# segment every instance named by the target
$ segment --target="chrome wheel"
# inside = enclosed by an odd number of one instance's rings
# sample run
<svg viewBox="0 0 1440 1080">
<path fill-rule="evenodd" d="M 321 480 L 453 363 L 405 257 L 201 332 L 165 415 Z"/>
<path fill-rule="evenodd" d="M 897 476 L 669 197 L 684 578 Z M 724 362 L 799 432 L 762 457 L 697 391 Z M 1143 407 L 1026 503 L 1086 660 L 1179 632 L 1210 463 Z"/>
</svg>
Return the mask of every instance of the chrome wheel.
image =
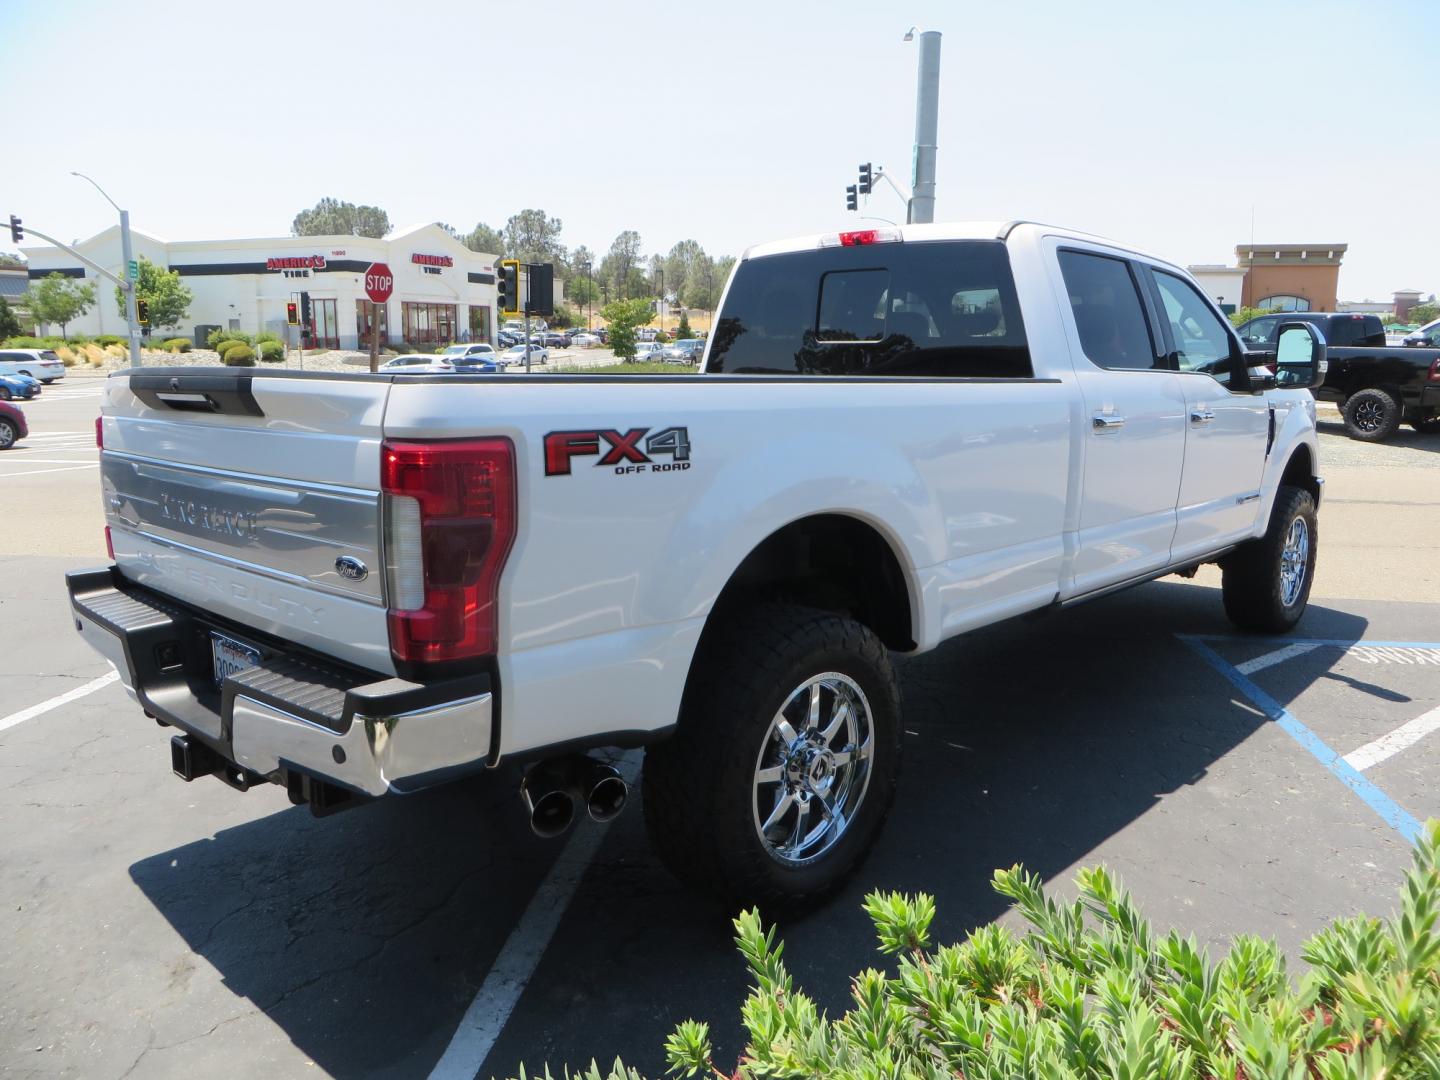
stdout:
<svg viewBox="0 0 1440 1080">
<path fill-rule="evenodd" d="M 1280 570 L 1282 604 L 1287 608 L 1293 606 L 1301 594 L 1305 582 L 1310 544 L 1308 527 L 1303 517 L 1296 517 L 1292 521 L 1286 533 L 1281 553 Z"/>
<path fill-rule="evenodd" d="M 17 429 L 8 421 L 0 421 L 0 449 L 8 449 L 15 441 L 17 433 Z"/>
<path fill-rule="evenodd" d="M 1353 411 L 1353 422 L 1356 428 L 1362 431 L 1371 432 L 1378 430 L 1384 421 L 1385 410 L 1379 402 L 1367 399 L 1359 403 Z"/>
<path fill-rule="evenodd" d="M 874 752 L 874 724 L 869 703 L 856 682 L 840 672 L 823 672 L 794 689 L 772 719 L 755 762 L 752 803 L 754 827 L 767 852 L 780 863 L 795 867 L 812 861 L 831 849 L 843 837 L 864 801 L 869 784 Z"/>
</svg>

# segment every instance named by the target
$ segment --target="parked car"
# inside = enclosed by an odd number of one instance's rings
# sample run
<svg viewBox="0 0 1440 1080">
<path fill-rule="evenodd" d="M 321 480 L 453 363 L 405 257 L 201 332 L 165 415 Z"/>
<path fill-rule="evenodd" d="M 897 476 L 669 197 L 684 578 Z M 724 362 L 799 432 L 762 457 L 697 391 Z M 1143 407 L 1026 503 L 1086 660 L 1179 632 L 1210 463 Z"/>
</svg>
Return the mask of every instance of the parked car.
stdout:
<svg viewBox="0 0 1440 1080">
<path fill-rule="evenodd" d="M 522 344 L 511 348 L 501 355 L 503 362 L 508 365 L 523 365 L 526 361 L 526 346 Z M 548 349 L 542 345 L 532 344 L 529 348 L 530 364 L 546 364 L 548 360 Z"/>
<path fill-rule="evenodd" d="M 501 778 L 500 762 L 527 763 L 520 793 L 536 832 L 558 836 L 578 817 L 612 818 L 627 799 L 624 778 L 587 750 L 644 745 L 643 806 L 658 854 L 681 879 L 736 906 L 804 907 L 834 891 L 878 839 L 897 786 L 904 726 L 892 653 L 923 653 L 978 627 L 1092 600 L 1134 584 L 1220 562 L 1224 611 L 1237 626 L 1266 635 L 1290 631 L 1305 613 L 1317 556 L 1318 450 L 1310 388 L 1320 383 L 1326 347 L 1312 324 L 1287 319 L 1272 349 L 1249 355 L 1219 309 L 1181 267 L 1085 233 L 1014 222 L 926 224 L 782 241 L 745 252 L 733 271 L 701 375 L 642 383 L 557 373 L 540 394 L 520 378 L 419 380 L 309 370 L 238 381 L 183 367 L 116 372 L 101 405 L 106 442 L 99 468 L 114 564 L 66 576 L 77 632 L 116 665 L 126 690 L 174 736 L 154 772 L 219 777 L 237 789 L 274 786 L 320 813 L 470 775 Z M 1095 686 L 1110 711 L 1144 710 L 1140 684 Z M 1210 625 L 1204 590 L 1186 593 L 1177 625 Z M 964 767 L 945 764 L 932 778 L 939 789 L 965 781 Z M 209 517 L 172 512 L 194 503 Z"/>
<path fill-rule="evenodd" d="M 650 359 L 668 363 L 692 365 L 696 362 L 697 354 L 690 349 L 680 347 L 677 342 L 664 346 L 652 353 Z"/>
<path fill-rule="evenodd" d="M 663 347 L 654 341 L 636 341 L 634 362 L 650 362 L 658 359 L 657 355 Z"/>
<path fill-rule="evenodd" d="M 1403 345 L 1408 346 L 1431 347 L 1440 346 L 1440 320 L 1435 320 L 1420 327 L 1403 338 Z"/>
<path fill-rule="evenodd" d="M 667 360 L 674 350 L 683 355 L 683 363 L 697 363 L 703 355 L 704 347 L 704 341 L 696 338 L 678 339 L 671 345 L 666 347 Z"/>
<path fill-rule="evenodd" d="M 510 367 L 500 356 L 488 359 L 467 360 L 456 365 L 455 370 L 457 374 L 496 373 L 503 373 Z"/>
<path fill-rule="evenodd" d="M 28 427 L 24 414 L 20 408 L 6 401 L 0 401 L 0 451 L 12 448 L 16 442 L 28 435 Z"/>
<path fill-rule="evenodd" d="M 5 349 L 0 351 L 0 374 L 22 373 L 38 379 L 47 385 L 65 377 L 66 371 L 64 364 L 52 349 Z"/>
<path fill-rule="evenodd" d="M 436 354 L 402 354 L 380 365 L 379 371 L 391 373 L 452 373 L 456 370 L 455 366 L 450 360 Z"/>
<path fill-rule="evenodd" d="M 472 343 L 447 346 L 440 355 L 449 360 L 459 368 L 467 366 L 474 362 L 479 362 L 485 360 L 494 360 L 497 355 L 495 348 L 487 343 Z"/>
<path fill-rule="evenodd" d="M 1297 320 L 1316 326 L 1326 338 L 1328 369 L 1323 384 L 1314 391 L 1317 398 L 1338 403 L 1347 435 L 1361 441 L 1381 441 L 1392 436 L 1402 423 L 1409 423 L 1416 431 L 1428 434 L 1440 431 L 1440 347 L 1387 345 L 1380 317 L 1353 313 L 1302 312 L 1268 315 L 1253 319 L 1238 328 L 1242 341 L 1250 348 L 1272 348 L 1279 325 Z"/>
<path fill-rule="evenodd" d="M 597 334 L 586 331 L 582 331 L 573 335 L 571 339 L 571 346 L 581 348 L 590 348 L 600 344 L 601 338 Z"/>
<path fill-rule="evenodd" d="M 503 350 L 517 344 L 523 343 L 525 336 L 521 333 L 513 332 L 509 330 L 501 330 L 496 335 L 496 341 L 499 348 Z"/>
<path fill-rule="evenodd" d="M 28 400 L 38 396 L 41 392 L 42 384 L 38 379 L 28 375 L 18 373 L 11 375 L 0 374 L 0 400 Z"/>
<path fill-rule="evenodd" d="M 548 331 L 543 334 L 543 343 L 548 348 L 566 349 L 570 347 L 572 340 L 570 334 L 564 331 Z"/>
</svg>

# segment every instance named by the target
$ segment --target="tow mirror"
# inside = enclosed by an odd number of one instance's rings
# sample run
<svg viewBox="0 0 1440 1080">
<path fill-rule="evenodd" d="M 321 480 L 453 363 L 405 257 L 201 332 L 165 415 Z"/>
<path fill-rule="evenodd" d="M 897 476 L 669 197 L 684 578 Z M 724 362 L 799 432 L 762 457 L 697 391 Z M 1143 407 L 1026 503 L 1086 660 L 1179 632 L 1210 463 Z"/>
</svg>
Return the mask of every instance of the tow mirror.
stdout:
<svg viewBox="0 0 1440 1080">
<path fill-rule="evenodd" d="M 1328 365 L 1326 344 L 1318 328 L 1309 322 L 1294 321 L 1280 323 L 1275 354 L 1275 371 L 1273 387 L 1283 389 L 1311 389 L 1324 383 Z"/>
</svg>

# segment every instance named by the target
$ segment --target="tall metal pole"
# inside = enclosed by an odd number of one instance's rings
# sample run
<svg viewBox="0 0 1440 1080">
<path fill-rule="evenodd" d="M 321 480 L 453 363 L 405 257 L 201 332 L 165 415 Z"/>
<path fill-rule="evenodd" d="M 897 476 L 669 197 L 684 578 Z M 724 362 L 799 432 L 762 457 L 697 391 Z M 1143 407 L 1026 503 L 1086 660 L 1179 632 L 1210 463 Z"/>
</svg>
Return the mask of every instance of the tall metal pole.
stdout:
<svg viewBox="0 0 1440 1080">
<path fill-rule="evenodd" d="M 127 323 L 132 363 L 135 368 L 141 366 L 140 338 L 136 300 L 137 281 L 130 278 L 130 267 L 133 257 L 128 211 L 122 209 L 94 179 L 85 174 L 73 171 L 71 175 L 87 180 L 119 213 L 120 217 L 124 282 L 123 289 L 126 295 Z"/>
<path fill-rule="evenodd" d="M 126 313 L 132 366 L 139 368 L 142 363 L 136 296 L 138 281 L 130 277 L 130 270 L 133 254 L 128 211 L 121 209 L 120 215 L 122 255 L 125 265 L 125 276 L 131 287 L 125 290 L 126 298 Z"/>
<path fill-rule="evenodd" d="M 941 34 L 938 30 L 920 33 L 912 187 L 913 191 L 908 220 L 913 223 L 929 223 L 934 221 L 938 124 L 938 111 Z"/>
</svg>

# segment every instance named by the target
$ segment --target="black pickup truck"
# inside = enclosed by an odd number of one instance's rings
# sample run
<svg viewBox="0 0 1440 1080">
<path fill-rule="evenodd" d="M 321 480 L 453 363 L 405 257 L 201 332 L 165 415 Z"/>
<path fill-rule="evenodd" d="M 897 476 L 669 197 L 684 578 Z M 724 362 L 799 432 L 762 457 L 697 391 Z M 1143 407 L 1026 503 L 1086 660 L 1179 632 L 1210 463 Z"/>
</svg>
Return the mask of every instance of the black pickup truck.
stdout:
<svg viewBox="0 0 1440 1080">
<path fill-rule="evenodd" d="M 1404 421 L 1423 434 L 1440 433 L 1440 348 L 1387 346 L 1381 321 L 1377 316 L 1346 313 L 1297 312 L 1262 316 L 1242 324 L 1237 330 L 1248 349 L 1273 349 L 1276 330 L 1281 322 L 1298 320 L 1311 323 L 1321 330 L 1327 342 L 1328 370 L 1324 384 L 1313 391 L 1318 399 L 1338 402 L 1347 433 L 1354 439 L 1375 442 L 1390 438 Z"/>
</svg>

